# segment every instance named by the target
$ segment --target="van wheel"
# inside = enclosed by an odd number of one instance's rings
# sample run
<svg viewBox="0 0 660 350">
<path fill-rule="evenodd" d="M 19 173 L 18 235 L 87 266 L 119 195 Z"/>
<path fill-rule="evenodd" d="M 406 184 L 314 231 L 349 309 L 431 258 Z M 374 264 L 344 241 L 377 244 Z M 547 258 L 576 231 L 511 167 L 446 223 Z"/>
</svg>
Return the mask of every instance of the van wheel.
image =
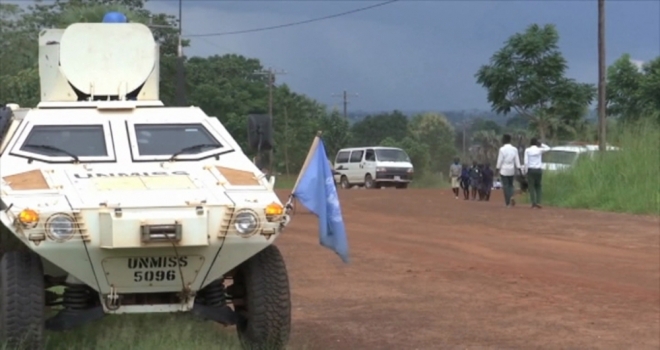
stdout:
<svg viewBox="0 0 660 350">
<path fill-rule="evenodd" d="M 347 177 L 344 175 L 343 174 L 340 180 L 340 185 L 342 189 L 349 189 L 350 187 L 350 183 L 348 181 Z"/>
<path fill-rule="evenodd" d="M 234 309 L 240 317 L 236 327 L 239 338 L 245 350 L 276 350 L 285 349 L 289 339 L 291 323 L 291 301 L 288 277 L 284 260 L 278 248 L 274 245 L 270 245 L 240 265 L 234 278 L 234 284 L 228 290 L 234 299 Z"/>
<path fill-rule="evenodd" d="M 22 349 L 39 350 L 44 348 L 45 302 L 45 295 L 43 269 L 40 257 L 32 252 L 7 251 L 3 256 L 0 262 L 0 340 L 9 349 Z"/>
<path fill-rule="evenodd" d="M 365 181 L 364 185 L 366 189 L 371 189 L 375 188 L 375 183 L 373 180 L 372 176 L 369 174 L 368 173 L 365 177 Z"/>
</svg>

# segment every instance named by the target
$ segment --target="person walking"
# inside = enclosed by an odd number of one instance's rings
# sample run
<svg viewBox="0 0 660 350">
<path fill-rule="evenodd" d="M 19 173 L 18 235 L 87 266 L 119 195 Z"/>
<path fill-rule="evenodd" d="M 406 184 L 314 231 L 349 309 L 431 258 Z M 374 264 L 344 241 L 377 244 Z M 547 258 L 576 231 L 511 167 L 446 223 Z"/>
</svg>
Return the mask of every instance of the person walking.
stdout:
<svg viewBox="0 0 660 350">
<path fill-rule="evenodd" d="M 479 189 L 481 176 L 480 171 L 478 165 L 476 161 L 473 161 L 473 164 L 469 171 L 470 175 L 470 183 L 471 199 L 474 200 L 476 199 L 477 193 Z"/>
<path fill-rule="evenodd" d="M 515 206 L 515 199 L 513 198 L 514 192 L 514 180 L 516 169 L 521 169 L 520 159 L 519 158 L 518 149 L 511 144 L 511 134 L 504 134 L 502 140 L 503 145 L 499 149 L 496 167 L 497 171 L 498 171 L 502 181 L 505 203 L 507 207 Z"/>
<path fill-rule="evenodd" d="M 550 147 L 540 142 L 535 138 L 530 139 L 530 146 L 524 150 L 524 162 L 523 173 L 526 173 L 528 185 L 528 189 L 532 208 L 541 208 L 542 172 L 542 154 L 550 149 Z"/>
<path fill-rule="evenodd" d="M 449 173 L 451 181 L 451 187 L 456 199 L 458 200 L 460 183 L 459 180 L 462 171 L 462 167 L 460 163 L 460 158 L 456 157 L 453 162 L 450 166 Z"/>
<path fill-rule="evenodd" d="M 468 164 L 463 164 L 462 169 L 460 180 L 460 186 L 463 191 L 464 200 L 469 200 L 470 171 Z"/>
<path fill-rule="evenodd" d="M 488 163 L 485 163 L 484 168 L 482 174 L 482 188 L 484 192 L 484 199 L 485 201 L 489 201 L 491 193 L 492 188 L 493 186 L 494 174 L 491 168 L 490 167 L 490 163 L 486 162 Z"/>
</svg>

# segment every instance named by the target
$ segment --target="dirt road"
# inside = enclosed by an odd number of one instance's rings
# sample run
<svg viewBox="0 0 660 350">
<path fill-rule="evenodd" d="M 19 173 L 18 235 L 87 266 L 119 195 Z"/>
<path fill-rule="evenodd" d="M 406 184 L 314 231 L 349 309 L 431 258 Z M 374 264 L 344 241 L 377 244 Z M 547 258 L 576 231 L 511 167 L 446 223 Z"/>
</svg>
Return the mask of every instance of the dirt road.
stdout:
<svg viewBox="0 0 660 350">
<path fill-rule="evenodd" d="M 312 349 L 623 349 L 660 349 L 660 220 L 655 218 L 550 208 L 535 211 L 523 205 L 509 209 L 503 207 L 500 191 L 496 191 L 490 203 L 456 200 L 449 190 L 343 190 L 340 195 L 351 251 L 351 265 L 343 265 L 336 255 L 318 244 L 316 217 L 299 208 L 291 225 L 277 243 L 286 258 L 292 286 L 294 328 L 291 342 Z"/>
</svg>

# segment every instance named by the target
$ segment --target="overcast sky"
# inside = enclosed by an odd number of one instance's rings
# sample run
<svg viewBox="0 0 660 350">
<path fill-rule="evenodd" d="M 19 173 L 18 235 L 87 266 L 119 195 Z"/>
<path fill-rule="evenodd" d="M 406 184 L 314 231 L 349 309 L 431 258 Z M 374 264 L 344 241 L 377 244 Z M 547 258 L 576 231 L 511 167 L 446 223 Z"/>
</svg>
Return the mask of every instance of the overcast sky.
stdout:
<svg viewBox="0 0 660 350">
<path fill-rule="evenodd" d="M 360 96 L 353 98 L 350 108 L 362 110 L 418 110 L 489 109 L 484 89 L 475 83 L 474 74 L 504 42 L 508 37 L 533 23 L 557 25 L 560 35 L 560 46 L 569 64 L 569 76 L 585 82 L 595 83 L 597 79 L 597 4 L 596 0 L 494 1 L 404 1 L 333 19 L 291 27 L 252 33 L 190 39 L 192 46 L 185 51 L 187 56 L 235 53 L 260 59 L 263 65 L 287 71 L 287 75 L 278 76 L 278 82 L 285 82 L 295 90 L 332 106 L 341 101 L 333 95 L 345 89 Z M 183 34 L 216 33 L 278 25 L 325 16 L 374 4 L 379 1 L 269 1 L 183 0 Z M 607 29 L 607 60 L 609 65 L 623 53 L 630 53 L 634 61 L 647 61 L 660 55 L 660 1 L 606 0 Z M 150 0 L 146 6 L 154 12 L 178 13 L 178 0 Z"/>
<path fill-rule="evenodd" d="M 288 71 L 278 81 L 288 83 L 294 90 L 331 105 L 340 101 L 331 94 L 347 90 L 360 95 L 352 101 L 351 108 L 365 110 L 417 109 L 434 110 L 489 108 L 484 89 L 475 83 L 474 75 L 480 65 L 487 63 L 490 57 L 510 35 L 523 30 L 532 23 L 555 23 L 560 33 L 560 46 L 569 63 L 569 76 L 582 81 L 595 83 L 597 78 L 597 1 L 543 1 L 402 1 L 359 13 L 298 26 L 253 33 L 192 39 L 187 55 L 205 55 L 235 53 L 260 59 L 264 65 Z M 337 13 L 378 3 L 374 1 L 184 1 L 183 18 L 184 34 L 216 33 L 289 23 Z M 620 1 L 608 0 L 606 4 L 607 26 L 607 60 L 609 64 L 625 52 L 630 53 L 635 60 L 646 61 L 660 55 L 660 1 Z M 149 8 L 158 12 L 177 13 L 177 1 L 150 1 Z"/>
</svg>

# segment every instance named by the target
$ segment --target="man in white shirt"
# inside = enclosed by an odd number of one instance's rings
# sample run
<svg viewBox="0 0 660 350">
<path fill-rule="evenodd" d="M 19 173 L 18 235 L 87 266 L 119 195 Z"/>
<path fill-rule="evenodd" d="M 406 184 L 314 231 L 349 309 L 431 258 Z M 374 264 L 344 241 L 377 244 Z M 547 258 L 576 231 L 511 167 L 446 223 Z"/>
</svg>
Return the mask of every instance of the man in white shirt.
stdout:
<svg viewBox="0 0 660 350">
<path fill-rule="evenodd" d="M 542 154 L 546 151 L 550 150 L 550 147 L 539 142 L 535 137 L 530 140 L 530 147 L 527 148 L 524 153 L 524 164 L 523 173 L 526 173 L 528 179 L 530 200 L 532 204 L 532 208 L 536 208 L 540 209 L 541 198 L 542 168 Z"/>
<path fill-rule="evenodd" d="M 517 169 L 521 169 L 520 160 L 517 148 L 511 145 L 511 135 L 505 133 L 502 140 L 503 146 L 500 147 L 496 167 L 501 178 L 506 206 L 509 207 L 515 205 L 515 199 L 513 198 L 514 190 L 514 177 Z"/>
</svg>

